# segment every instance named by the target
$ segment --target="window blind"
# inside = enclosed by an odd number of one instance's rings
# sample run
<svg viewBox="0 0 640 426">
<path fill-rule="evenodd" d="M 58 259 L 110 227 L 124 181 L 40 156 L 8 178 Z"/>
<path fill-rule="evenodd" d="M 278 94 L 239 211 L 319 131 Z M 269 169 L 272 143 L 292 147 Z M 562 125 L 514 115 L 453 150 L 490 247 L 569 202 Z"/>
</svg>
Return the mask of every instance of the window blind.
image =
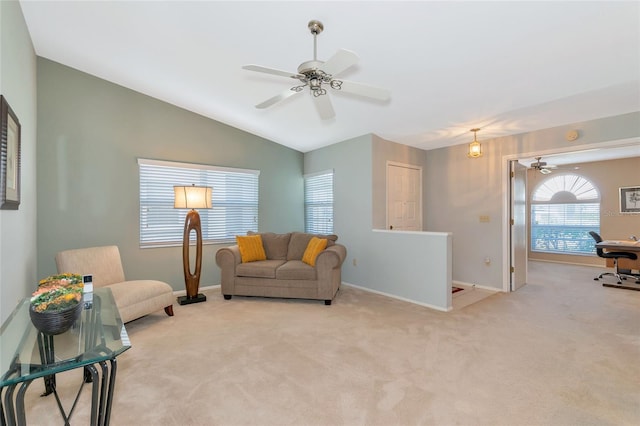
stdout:
<svg viewBox="0 0 640 426">
<path fill-rule="evenodd" d="M 182 244 L 185 218 L 188 209 L 174 209 L 174 186 L 191 185 L 212 187 L 212 209 L 198 209 L 201 221 L 203 244 L 234 242 L 236 235 L 243 235 L 249 230 L 258 231 L 258 193 L 259 171 L 145 159 L 138 159 L 140 191 L 140 247 L 174 246 Z M 195 242 L 195 232 L 191 232 L 190 239 Z"/>
<path fill-rule="evenodd" d="M 309 233 L 324 234 L 333 234 L 333 194 L 334 190 L 333 183 L 333 170 L 330 170 L 304 176 L 304 192 L 305 214 L 305 231 Z"/>
<path fill-rule="evenodd" d="M 587 232 L 591 231 L 600 232 L 600 203 L 578 203 L 576 204 L 531 204 L 531 250 L 536 251 L 558 253 L 589 254 L 595 254 L 595 245 L 593 239 Z"/>
<path fill-rule="evenodd" d="M 590 181 L 583 177 L 575 174 L 561 174 L 548 177 L 538 184 L 532 195 L 531 206 L 531 250 L 540 252 L 593 255 L 596 253 L 594 241 L 588 232 L 594 231 L 599 233 L 600 215 L 599 191 Z"/>
</svg>

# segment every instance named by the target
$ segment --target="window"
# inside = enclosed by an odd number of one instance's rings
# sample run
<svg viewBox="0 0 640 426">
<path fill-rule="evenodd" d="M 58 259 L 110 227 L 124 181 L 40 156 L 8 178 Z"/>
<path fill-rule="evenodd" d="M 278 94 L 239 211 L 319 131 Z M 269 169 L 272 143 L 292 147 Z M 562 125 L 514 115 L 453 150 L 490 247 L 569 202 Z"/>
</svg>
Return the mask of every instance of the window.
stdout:
<svg viewBox="0 0 640 426">
<path fill-rule="evenodd" d="M 599 233 L 600 211 L 599 193 L 590 181 L 580 176 L 571 174 L 550 177 L 541 182 L 533 193 L 531 204 L 531 250 L 540 252 L 570 254 L 595 254 L 595 244 L 588 232 L 594 231 Z"/>
<path fill-rule="evenodd" d="M 324 234 L 333 234 L 333 170 L 304 175 L 305 226 L 305 231 L 309 233 Z"/>
<path fill-rule="evenodd" d="M 218 167 L 214 166 L 143 159 L 138 159 L 140 184 L 140 247 L 176 246 L 182 244 L 186 209 L 174 209 L 174 185 L 196 185 L 212 187 L 212 208 L 199 210 L 201 221 L 203 244 L 234 242 L 236 235 L 243 234 L 250 230 L 257 231 L 258 225 L 258 185 L 259 171 Z M 195 233 L 191 232 L 190 238 L 195 241 Z"/>
</svg>

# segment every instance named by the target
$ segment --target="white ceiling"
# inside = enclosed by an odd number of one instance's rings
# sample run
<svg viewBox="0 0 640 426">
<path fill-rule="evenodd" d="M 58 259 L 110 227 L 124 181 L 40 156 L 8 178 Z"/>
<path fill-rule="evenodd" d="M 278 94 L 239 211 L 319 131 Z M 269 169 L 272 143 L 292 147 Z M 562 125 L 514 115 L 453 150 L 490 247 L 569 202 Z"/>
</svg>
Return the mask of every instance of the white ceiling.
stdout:
<svg viewBox="0 0 640 426">
<path fill-rule="evenodd" d="M 44 57 L 304 152 L 372 132 L 386 139 L 424 149 L 468 143 L 474 138 L 469 129 L 479 126 L 478 140 L 519 133 L 640 110 L 640 2 L 482 2 L 376 2 L 170 1 L 46 1 L 20 0 L 37 55 Z M 318 59 L 326 60 L 341 47 L 358 53 L 360 63 L 341 74 L 340 78 L 390 89 L 391 101 L 383 103 L 331 91 L 336 118 L 326 121 L 320 120 L 309 94 L 305 92 L 263 111 L 253 106 L 296 84 L 294 80 L 242 70 L 242 65 L 253 64 L 294 72 L 300 63 L 313 58 L 313 38 L 306 26 L 310 19 L 320 20 L 326 29 L 318 37 Z"/>
</svg>

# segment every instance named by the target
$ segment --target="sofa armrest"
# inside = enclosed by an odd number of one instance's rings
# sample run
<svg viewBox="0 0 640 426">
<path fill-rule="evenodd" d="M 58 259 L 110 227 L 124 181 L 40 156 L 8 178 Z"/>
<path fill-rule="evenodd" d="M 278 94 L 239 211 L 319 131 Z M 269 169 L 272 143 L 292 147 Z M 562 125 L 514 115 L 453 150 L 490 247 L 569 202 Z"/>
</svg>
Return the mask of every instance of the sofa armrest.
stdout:
<svg viewBox="0 0 640 426">
<path fill-rule="evenodd" d="M 316 268 L 326 268 L 331 269 L 340 268 L 344 261 L 346 257 L 346 249 L 344 245 L 339 244 L 335 244 L 320 252 L 316 259 Z"/>
<path fill-rule="evenodd" d="M 233 245 L 226 247 L 220 248 L 216 253 L 216 262 L 219 267 L 222 268 L 226 266 L 229 266 L 235 269 L 235 266 L 241 263 L 241 256 L 238 245 Z"/>
<path fill-rule="evenodd" d="M 236 267 L 241 263 L 241 257 L 238 245 L 234 245 L 232 246 L 220 248 L 216 253 L 216 263 L 221 271 L 221 290 L 223 295 L 234 295 L 234 287 L 236 271 Z"/>
<path fill-rule="evenodd" d="M 346 247 L 340 244 L 334 244 L 321 252 L 316 259 L 316 270 L 318 281 L 318 299 L 324 299 L 326 304 L 330 304 L 341 283 L 341 267 L 346 257 Z"/>
</svg>

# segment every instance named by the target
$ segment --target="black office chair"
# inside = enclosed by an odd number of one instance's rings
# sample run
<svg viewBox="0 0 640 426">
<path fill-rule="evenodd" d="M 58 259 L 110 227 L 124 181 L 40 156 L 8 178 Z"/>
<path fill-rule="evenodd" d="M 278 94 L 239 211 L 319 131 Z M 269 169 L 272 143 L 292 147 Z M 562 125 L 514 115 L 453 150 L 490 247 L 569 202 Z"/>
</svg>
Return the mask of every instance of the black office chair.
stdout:
<svg viewBox="0 0 640 426">
<path fill-rule="evenodd" d="M 634 253 L 630 252 L 605 251 L 601 248 L 596 247 L 597 256 L 607 259 L 613 259 L 614 265 L 614 272 L 606 272 L 601 274 L 596 278 L 593 279 L 597 281 L 604 276 L 609 275 L 616 276 L 618 284 L 622 284 L 622 280 L 631 279 L 636 280 L 636 283 L 640 283 L 640 278 L 636 276 L 627 274 L 620 272 L 618 265 L 618 259 L 623 258 L 625 259 L 636 260 L 638 256 Z M 596 244 L 603 241 L 600 235 L 593 231 L 588 232 L 593 238 L 595 240 Z"/>
</svg>

